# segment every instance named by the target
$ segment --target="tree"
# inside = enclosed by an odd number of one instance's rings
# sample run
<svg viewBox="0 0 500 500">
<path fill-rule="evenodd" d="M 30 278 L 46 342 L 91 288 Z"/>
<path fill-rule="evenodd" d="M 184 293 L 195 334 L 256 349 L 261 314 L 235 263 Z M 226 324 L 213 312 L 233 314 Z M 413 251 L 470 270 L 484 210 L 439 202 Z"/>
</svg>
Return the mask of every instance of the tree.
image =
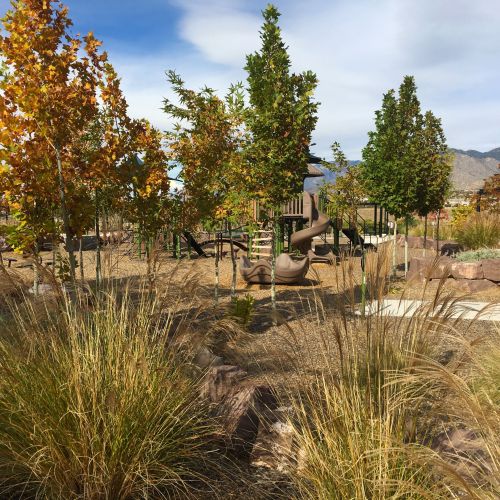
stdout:
<svg viewBox="0 0 500 500">
<path fill-rule="evenodd" d="M 362 180 L 360 165 L 351 165 L 337 142 L 331 146 L 334 160 L 333 164 L 325 162 L 323 165 L 336 174 L 335 181 L 323 184 L 320 189 L 320 193 L 327 198 L 329 209 L 336 213 L 338 218 L 343 219 L 344 215 L 348 217 L 349 223 L 351 225 L 356 223 L 357 209 L 366 197 L 366 192 Z"/>
<path fill-rule="evenodd" d="M 424 255 L 426 250 L 427 232 L 427 220 L 429 213 L 438 211 L 443 208 L 451 187 L 450 177 L 453 166 L 446 142 L 440 119 L 436 118 L 431 111 L 427 111 L 424 117 L 422 127 L 419 133 L 418 145 L 419 159 L 415 166 L 420 170 L 414 173 L 418 179 L 417 194 L 417 211 L 419 216 L 424 217 Z"/>
<path fill-rule="evenodd" d="M 129 118 L 127 112 L 128 105 L 122 93 L 118 76 L 112 65 L 106 60 L 103 65 L 103 71 L 102 78 L 99 83 L 99 108 L 94 118 L 88 125 L 86 129 L 76 142 L 75 146 L 76 152 L 75 156 L 81 163 L 80 176 L 89 196 L 93 201 L 93 221 L 97 240 L 96 253 L 96 289 L 100 288 L 101 272 L 100 217 L 104 204 L 115 209 L 122 210 L 124 201 L 128 194 L 127 185 L 123 183 L 123 176 L 122 167 L 127 164 L 135 153 L 136 144 L 131 136 L 144 130 Z"/>
<path fill-rule="evenodd" d="M 164 100 L 164 110 L 178 121 L 174 131 L 168 136 L 173 158 L 182 168 L 181 177 L 184 184 L 183 191 L 184 195 L 182 228 L 187 230 L 203 221 L 218 223 L 225 220 L 231 230 L 231 224 L 247 211 L 248 206 L 244 179 L 248 178 L 242 157 L 241 150 L 244 134 L 242 130 L 243 108 L 243 99 L 241 85 L 232 86 L 225 100 L 218 97 L 213 89 L 205 88 L 198 92 L 193 90 L 186 89 L 184 82 L 174 71 L 168 71 L 168 79 L 180 101 L 178 106 L 168 100 Z M 231 292 L 234 298 L 236 279 L 236 261 L 230 237 L 233 272 Z M 216 302 L 218 298 L 218 256 L 217 254 L 215 271 L 216 277 L 215 290 Z"/>
<path fill-rule="evenodd" d="M 416 93 L 416 85 L 413 77 L 406 76 L 399 89 L 399 94 L 396 98 L 394 90 L 390 90 L 383 96 L 382 109 L 375 112 L 375 130 L 368 133 L 369 141 L 362 154 L 363 158 L 362 169 L 364 181 L 371 200 L 382 206 L 396 218 L 404 217 L 406 230 L 405 247 L 405 273 L 408 268 L 408 262 L 407 253 L 408 219 L 412 212 L 418 209 L 418 190 L 421 179 L 420 174 L 424 171 L 418 166 L 421 159 L 419 147 L 423 120 L 420 110 L 420 105 Z"/>
<path fill-rule="evenodd" d="M 273 233 L 271 295 L 273 310 L 276 311 L 275 270 L 275 227 L 280 215 L 280 206 L 302 192 L 304 178 L 307 172 L 308 153 L 312 135 L 317 119 L 317 103 L 313 101 L 313 93 L 317 84 L 316 75 L 310 71 L 298 74 L 290 73 L 291 62 L 278 25 L 279 11 L 271 4 L 263 11 L 264 23 L 260 31 L 261 47 L 260 51 L 247 56 L 246 65 L 249 101 L 246 123 L 250 137 L 246 150 L 247 161 L 252 170 L 251 180 L 252 189 L 262 206 L 270 210 L 272 214 L 271 224 Z"/>
<path fill-rule="evenodd" d="M 3 118 L 0 124 L 2 179 L 9 203 L 16 208 L 22 219 L 18 232 L 21 236 L 18 247 L 37 253 L 36 243 L 40 237 L 54 231 L 52 214 L 56 206 L 60 208 L 69 256 L 71 281 L 75 279 L 75 259 L 73 249 L 73 238 L 77 221 L 70 219 L 71 193 L 77 193 L 76 200 L 81 194 L 74 144 L 98 112 L 97 95 L 101 69 L 106 56 L 98 54 L 99 41 L 90 33 L 82 39 L 70 36 L 69 29 L 72 24 L 67 14 L 67 8 L 58 2 L 43 0 L 13 1 L 12 7 L 3 20 L 6 35 L 0 38 L 0 50 L 6 69 L 0 85 L 0 110 Z"/>
<path fill-rule="evenodd" d="M 136 154 L 128 160 L 121 170 L 122 184 L 127 186 L 125 212 L 129 221 L 138 224 L 141 240 L 146 242 L 147 274 L 150 290 L 152 290 L 156 275 L 154 267 L 154 252 L 153 247 L 160 232 L 171 215 L 172 198 L 170 194 L 170 180 L 168 176 L 168 157 L 162 146 L 163 134 L 153 127 L 146 120 L 134 120 L 131 124 L 131 145 Z"/>
</svg>

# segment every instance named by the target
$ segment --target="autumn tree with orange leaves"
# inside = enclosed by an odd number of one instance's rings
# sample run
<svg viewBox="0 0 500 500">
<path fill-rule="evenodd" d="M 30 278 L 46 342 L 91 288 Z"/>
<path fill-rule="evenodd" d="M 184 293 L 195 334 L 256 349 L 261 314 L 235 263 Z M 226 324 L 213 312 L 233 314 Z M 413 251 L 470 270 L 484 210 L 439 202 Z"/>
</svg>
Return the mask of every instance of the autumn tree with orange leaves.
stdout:
<svg viewBox="0 0 500 500">
<path fill-rule="evenodd" d="M 99 112 L 99 93 L 106 100 L 106 88 L 111 95 L 115 94 L 111 85 L 103 84 L 103 74 L 113 75 L 107 63 L 107 55 L 98 51 L 101 44 L 91 33 L 82 38 L 68 34 L 72 23 L 68 16 L 68 10 L 59 2 L 40 0 L 14 1 L 3 21 L 5 35 L 0 38 L 0 50 L 6 69 L 0 84 L 0 158 L 1 166 L 0 187 L 20 221 L 17 232 L 16 247 L 37 254 L 37 239 L 58 231 L 53 222 L 53 213 L 57 209 L 61 216 L 69 258 L 71 280 L 74 281 L 76 264 L 72 239 L 83 232 L 92 221 L 87 208 L 82 209 L 82 204 L 89 199 L 86 180 L 105 177 L 109 163 L 89 162 L 80 155 L 82 136 L 88 131 Z"/>
</svg>

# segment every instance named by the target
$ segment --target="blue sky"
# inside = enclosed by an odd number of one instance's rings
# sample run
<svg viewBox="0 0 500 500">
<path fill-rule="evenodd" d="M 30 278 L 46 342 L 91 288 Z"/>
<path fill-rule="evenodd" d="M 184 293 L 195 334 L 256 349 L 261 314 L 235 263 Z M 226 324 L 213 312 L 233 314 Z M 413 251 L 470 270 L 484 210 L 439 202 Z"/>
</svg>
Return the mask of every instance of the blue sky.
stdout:
<svg viewBox="0 0 500 500">
<path fill-rule="evenodd" d="M 423 109 L 432 109 L 442 120 L 450 146 L 467 149 L 487 150 L 500 145 L 500 0 L 283 0 L 275 2 L 282 13 L 281 23 L 285 40 L 290 47 L 294 70 L 312 69 L 320 77 L 317 98 L 321 103 L 313 150 L 321 156 L 329 157 L 329 145 L 335 140 L 339 141 L 350 158 L 358 159 L 373 123 L 374 112 L 380 105 L 382 95 L 387 89 L 397 87 L 405 74 L 415 75 Z M 200 87 L 206 84 L 224 93 L 230 83 L 244 79 L 245 54 L 257 49 L 261 10 L 267 1 L 255 0 L 66 0 L 76 31 L 84 33 L 91 30 L 102 40 L 122 78 L 122 84 L 133 116 L 146 117 L 164 130 L 171 125 L 161 110 L 162 98 L 172 96 L 164 75 L 165 69 L 176 69 L 191 87 Z M 6 0 L 0 0 L 0 9 L 3 13 L 10 3 Z"/>
</svg>

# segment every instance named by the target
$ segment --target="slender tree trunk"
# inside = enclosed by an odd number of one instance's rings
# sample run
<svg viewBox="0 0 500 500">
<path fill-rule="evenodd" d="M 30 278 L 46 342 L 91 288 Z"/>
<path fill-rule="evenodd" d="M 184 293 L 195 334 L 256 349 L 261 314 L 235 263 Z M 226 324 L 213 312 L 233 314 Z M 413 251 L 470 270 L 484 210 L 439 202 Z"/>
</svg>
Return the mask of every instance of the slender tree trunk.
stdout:
<svg viewBox="0 0 500 500">
<path fill-rule="evenodd" d="M 392 266 L 393 272 L 393 276 L 395 277 L 397 273 L 397 221 L 395 217 L 394 218 L 393 239 Z"/>
<path fill-rule="evenodd" d="M 230 249 L 232 266 L 232 270 L 231 293 L 231 298 L 235 299 L 236 295 L 236 291 L 237 271 L 237 266 L 232 236 L 232 228 L 231 223 L 232 222 L 228 221 L 228 230 L 230 242 Z"/>
<path fill-rule="evenodd" d="M 405 277 L 407 276 L 408 272 L 408 218 L 406 215 L 405 220 L 405 248 L 404 246 L 405 258 L 404 268 L 405 270 Z"/>
<path fill-rule="evenodd" d="M 79 256 L 80 274 L 80 278 L 83 282 L 84 280 L 84 271 L 83 252 L 83 237 L 80 237 L 79 240 Z"/>
<path fill-rule="evenodd" d="M 426 213 L 424 220 L 424 232 L 423 251 L 423 255 L 425 258 L 426 254 L 427 236 L 428 222 L 428 218 Z"/>
<path fill-rule="evenodd" d="M 96 290 L 99 291 L 101 282 L 101 253 L 100 230 L 100 223 L 99 219 L 100 215 L 99 204 L 99 190 L 95 188 L 95 222 L 96 244 Z"/>
<path fill-rule="evenodd" d="M 219 233 L 216 233 L 215 242 L 215 281 L 214 294 L 215 304 L 218 305 L 219 297 L 219 266 L 220 254 L 219 237 Z"/>
<path fill-rule="evenodd" d="M 66 248 L 69 256 L 70 274 L 71 282 L 75 283 L 75 274 L 76 262 L 73 247 L 73 240 L 71 232 L 68 213 L 66 209 L 65 190 L 64 181 L 62 173 L 62 166 L 59 149 L 56 147 L 56 154 L 58 173 L 61 206 L 66 242 Z"/>
<path fill-rule="evenodd" d="M 36 296 L 40 295 L 39 294 L 39 252 L 38 243 L 36 240 L 34 245 L 33 260 L 33 269 L 34 273 L 33 284 L 33 294 Z"/>
<path fill-rule="evenodd" d="M 440 251 L 439 242 L 440 234 L 439 236 L 440 218 L 440 208 L 437 212 L 436 232 L 436 252 L 439 257 Z"/>
<path fill-rule="evenodd" d="M 272 234 L 271 241 L 271 300 L 273 320 L 273 324 L 275 325 L 277 324 L 276 305 L 276 240 L 275 242 L 276 236 L 275 226 L 276 222 L 273 217 L 272 225 L 272 229 L 271 234 Z"/>
</svg>

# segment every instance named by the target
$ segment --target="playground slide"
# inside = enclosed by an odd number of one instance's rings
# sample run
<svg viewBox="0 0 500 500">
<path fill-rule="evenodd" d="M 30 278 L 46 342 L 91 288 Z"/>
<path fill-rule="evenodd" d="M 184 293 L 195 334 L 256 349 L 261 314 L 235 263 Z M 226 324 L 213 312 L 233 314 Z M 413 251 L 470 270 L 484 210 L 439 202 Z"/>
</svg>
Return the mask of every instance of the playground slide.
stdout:
<svg viewBox="0 0 500 500">
<path fill-rule="evenodd" d="M 310 216 L 309 214 L 310 227 L 296 232 L 291 235 L 291 245 L 300 251 L 303 255 L 307 255 L 311 260 L 314 259 L 324 262 L 331 262 L 334 258 L 333 254 L 330 254 L 323 256 L 316 255 L 311 248 L 313 238 L 327 231 L 331 223 L 330 217 L 318 211 L 315 205 L 313 196 L 309 193 L 311 203 Z"/>
<path fill-rule="evenodd" d="M 200 245 L 195 239 L 190 232 L 184 230 L 183 235 L 183 236 L 190 246 L 195 250 L 198 255 L 204 257 L 208 257 L 201 246 Z"/>
</svg>

